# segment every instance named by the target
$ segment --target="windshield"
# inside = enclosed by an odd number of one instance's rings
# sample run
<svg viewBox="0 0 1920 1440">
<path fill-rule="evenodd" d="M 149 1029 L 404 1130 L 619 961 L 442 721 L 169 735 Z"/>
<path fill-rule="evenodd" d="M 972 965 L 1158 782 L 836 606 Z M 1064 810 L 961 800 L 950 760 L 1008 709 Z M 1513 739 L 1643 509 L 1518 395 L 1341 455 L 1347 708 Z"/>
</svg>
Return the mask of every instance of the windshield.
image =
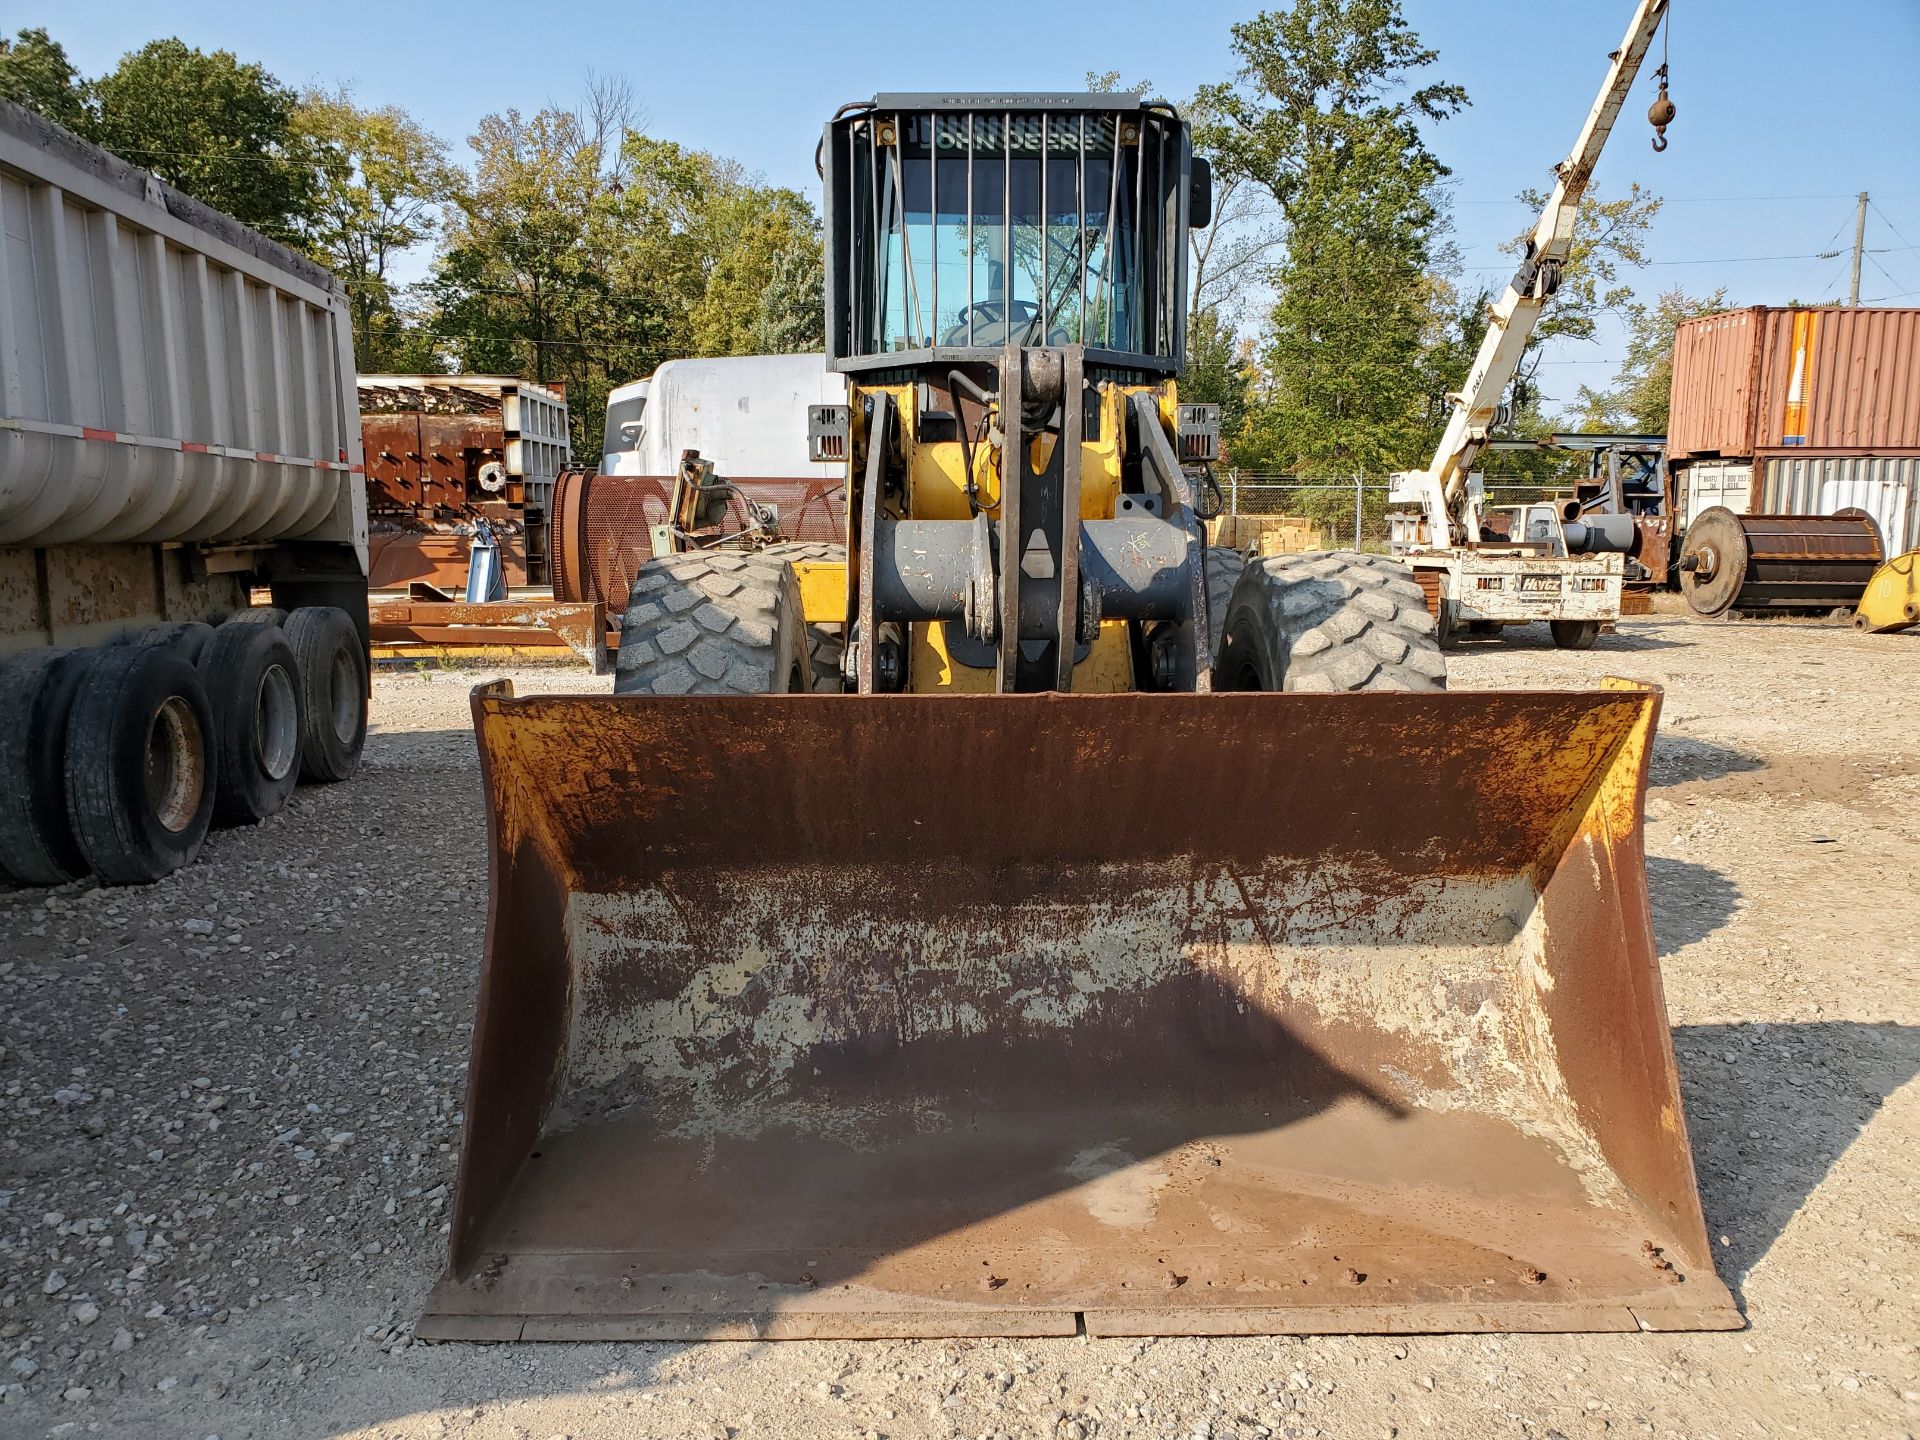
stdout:
<svg viewBox="0 0 1920 1440">
<path fill-rule="evenodd" d="M 851 354 L 879 355 L 927 348 L 1081 344 L 1135 353 L 1171 354 L 1172 336 L 1153 317 L 1173 274 L 1160 275 L 1171 185 L 1179 165 L 1177 120 L 1145 112 L 1086 110 L 1016 112 L 938 109 L 871 114 L 852 123 L 837 137 L 848 261 Z"/>
</svg>

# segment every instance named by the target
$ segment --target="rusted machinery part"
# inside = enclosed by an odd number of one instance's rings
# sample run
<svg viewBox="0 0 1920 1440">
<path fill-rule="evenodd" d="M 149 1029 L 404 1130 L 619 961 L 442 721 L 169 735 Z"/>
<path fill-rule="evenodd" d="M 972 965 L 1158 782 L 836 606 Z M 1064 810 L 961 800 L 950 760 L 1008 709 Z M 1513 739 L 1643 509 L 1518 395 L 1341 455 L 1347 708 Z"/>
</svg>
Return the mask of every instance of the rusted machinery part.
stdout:
<svg viewBox="0 0 1920 1440">
<path fill-rule="evenodd" d="M 600 601 L 615 611 L 625 609 L 633 579 L 652 554 L 651 528 L 666 521 L 673 478 L 565 472 L 555 482 L 549 547 L 554 599 L 572 602 Z M 740 494 L 730 497 L 731 529 L 746 527 L 744 498 L 776 509 L 782 534 L 797 542 L 833 543 L 844 537 L 844 486 L 840 481 L 806 478 L 725 478 Z"/>
<path fill-rule="evenodd" d="M 1854 607 L 1884 556 L 1878 525 L 1867 512 L 1851 508 L 1830 516 L 1742 515 L 1716 505 L 1692 520 L 1684 537 L 1680 565 L 1682 590 L 1692 611 L 1711 618 L 1737 609 L 1823 610 Z"/>
<path fill-rule="evenodd" d="M 585 565 L 584 511 L 589 490 L 596 476 L 593 472 L 569 470 L 557 475 L 552 493 L 548 532 L 548 559 L 551 588 L 555 601 L 584 604 L 593 598 L 587 593 L 588 577 Z"/>
<path fill-rule="evenodd" d="M 1893 633 L 1920 625 L 1920 548 L 1890 559 L 1876 571 L 1862 595 L 1853 622 L 1856 629 L 1876 633 Z"/>
<path fill-rule="evenodd" d="M 529 696 L 498 683 L 475 692 L 476 729 L 490 814 L 490 909 L 449 1260 L 417 1332 L 434 1339 L 698 1338 L 1730 1328 L 1742 1322 L 1714 1267 L 1695 1183 L 1647 904 L 1640 813 L 1658 695 L 1648 690 L 1337 695 Z"/>
</svg>

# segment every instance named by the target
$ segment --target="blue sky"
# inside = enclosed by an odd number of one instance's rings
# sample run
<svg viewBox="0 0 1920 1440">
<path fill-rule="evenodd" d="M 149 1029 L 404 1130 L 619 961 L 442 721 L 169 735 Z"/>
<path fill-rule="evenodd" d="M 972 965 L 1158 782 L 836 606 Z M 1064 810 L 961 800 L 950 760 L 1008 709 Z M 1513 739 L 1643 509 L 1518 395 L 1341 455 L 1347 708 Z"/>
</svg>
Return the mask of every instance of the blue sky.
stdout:
<svg viewBox="0 0 1920 1440">
<path fill-rule="evenodd" d="M 290 85 L 349 83 L 363 103 L 401 103 L 465 153 L 464 139 L 488 110 L 572 102 L 588 67 L 628 76 L 656 134 L 737 157 L 769 180 L 812 189 L 811 155 L 820 124 L 838 103 L 880 90 L 1078 88 L 1087 70 L 1147 78 L 1175 99 L 1229 72 L 1228 27 L 1259 7 L 1222 0 L 1108 0 L 1100 6 L 796 5 L 717 0 L 623 6 L 600 0 L 560 7 L 474 3 L 280 5 L 219 0 L 70 0 L 51 16 L 14 15 L 4 28 L 44 22 L 88 74 L 110 67 L 122 52 L 162 34 L 258 60 Z M 1725 284 L 1734 303 L 1845 299 L 1846 258 L 1811 258 L 1851 244 L 1855 192 L 1872 193 L 1862 299 L 1920 306 L 1920 0 L 1673 0 L 1672 92 L 1680 113 L 1665 155 L 1652 154 L 1642 114 L 1654 91 L 1647 75 L 1595 178 L 1608 195 L 1637 180 L 1669 200 L 1651 235 L 1651 266 L 1629 277 L 1644 297 L 1675 285 L 1700 293 Z M 1569 146 L 1631 10 L 1627 0 L 1402 0 L 1407 18 L 1442 55 L 1435 74 L 1466 85 L 1472 108 L 1434 130 L 1433 145 L 1455 173 L 1455 236 L 1473 278 L 1495 279 L 1507 266 L 1497 246 L 1530 220 L 1512 194 L 1545 178 Z M 1620 338 L 1610 325 L 1598 344 L 1563 347 L 1542 377 L 1552 398 L 1610 375 Z M 990 14 L 970 35 L 966 15 Z"/>
</svg>

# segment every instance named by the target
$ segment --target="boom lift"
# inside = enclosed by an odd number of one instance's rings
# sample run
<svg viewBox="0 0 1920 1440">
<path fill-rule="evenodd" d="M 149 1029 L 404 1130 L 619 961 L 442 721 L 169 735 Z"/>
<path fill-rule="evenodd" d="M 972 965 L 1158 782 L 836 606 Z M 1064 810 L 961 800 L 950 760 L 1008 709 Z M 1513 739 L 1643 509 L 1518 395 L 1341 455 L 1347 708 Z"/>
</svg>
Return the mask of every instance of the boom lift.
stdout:
<svg viewBox="0 0 1920 1440">
<path fill-rule="evenodd" d="M 1571 152 L 1556 169 L 1556 182 L 1526 243 L 1519 267 L 1490 313 L 1487 331 L 1427 468 L 1394 475 L 1389 501 L 1419 505 L 1426 535 L 1399 551 L 1437 601 L 1438 630 L 1445 645 L 1463 628 L 1548 621 L 1557 646 L 1585 650 L 1620 614 L 1626 556 L 1639 540 L 1631 516 L 1560 511 L 1551 505 L 1506 507 L 1507 533 L 1488 528 L 1483 487 L 1471 467 L 1501 418 L 1502 401 L 1540 316 L 1558 288 L 1571 248 L 1580 199 L 1668 8 L 1668 0 L 1640 0 Z M 1662 64 L 1660 94 L 1648 116 L 1656 128 L 1655 149 L 1665 149 L 1664 129 L 1674 116 Z"/>
<path fill-rule="evenodd" d="M 624 619 L 614 695 L 474 695 L 492 846 L 489 920 L 448 1267 L 417 1330 L 423 1337 L 550 1338 L 1269 1333 L 1278 1331 L 1729 1327 L 1740 1320 L 1714 1269 L 1693 1178 L 1648 915 L 1639 823 L 1657 694 L 1622 682 L 1594 692 L 1451 693 L 1419 587 L 1387 557 L 1330 554 L 1243 559 L 1203 544 L 1210 415 L 1181 401 L 1187 228 L 1208 210 L 1207 173 L 1173 109 L 1129 95 L 886 95 L 843 109 L 824 130 L 829 362 L 848 377 L 847 403 L 816 408 L 803 441 L 847 476 L 846 545 L 661 554 L 640 567 Z"/>
</svg>

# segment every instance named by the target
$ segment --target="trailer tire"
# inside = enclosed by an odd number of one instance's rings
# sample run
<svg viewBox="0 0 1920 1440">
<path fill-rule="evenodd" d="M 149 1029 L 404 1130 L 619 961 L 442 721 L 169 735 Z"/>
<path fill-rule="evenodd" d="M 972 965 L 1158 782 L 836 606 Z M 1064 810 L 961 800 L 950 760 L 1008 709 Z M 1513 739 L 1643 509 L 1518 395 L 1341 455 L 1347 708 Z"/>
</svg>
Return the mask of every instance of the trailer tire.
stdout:
<svg viewBox="0 0 1920 1440">
<path fill-rule="evenodd" d="M 200 656 L 214 635 L 214 627 L 203 622 L 187 621 L 174 621 L 150 625 L 132 637 L 129 643 L 170 648 L 183 656 L 191 664 L 197 664 Z"/>
<path fill-rule="evenodd" d="M 1210 546 L 1205 550 L 1205 557 L 1211 638 L 1208 648 L 1209 665 L 1218 665 L 1226 631 L 1225 620 L 1235 590 L 1250 561 L 1246 553 L 1234 548 Z"/>
<path fill-rule="evenodd" d="M 101 652 L 93 649 L 44 648 L 23 652 L 0 665 L 0 873 L 22 885 L 56 885 L 85 876 L 88 865 L 69 821 L 64 774 L 66 732 L 73 701 L 87 670 Z"/>
<path fill-rule="evenodd" d="M 1599 621 L 1555 620 L 1549 623 L 1554 644 L 1557 648 L 1580 651 L 1594 648 L 1601 629 Z"/>
<path fill-rule="evenodd" d="M 225 825 L 256 824 L 282 809 L 299 779 L 305 724 L 298 660 L 282 629 L 276 625 L 246 624 L 219 628 L 196 662 L 213 711 L 215 728 L 215 823 Z"/>
<path fill-rule="evenodd" d="M 291 612 L 283 631 L 297 664 L 300 712 L 303 718 L 300 751 L 300 778 L 317 783 L 336 783 L 350 778 L 358 768 L 366 740 L 368 680 L 367 661 L 358 630 L 347 612 L 329 605 L 297 608 Z"/>
<path fill-rule="evenodd" d="M 67 808 L 78 844 L 95 876 L 105 885 L 152 883 L 193 861 L 210 826 L 214 800 L 214 720 L 206 691 L 193 665 L 171 648 L 141 645 L 108 649 L 88 668 L 75 697 L 67 729 L 64 762 Z"/>
<path fill-rule="evenodd" d="M 809 622 L 807 626 L 808 651 L 812 676 L 812 688 L 815 693 L 841 693 L 844 688 L 842 669 L 844 645 L 841 624 Z M 845 545 L 831 543 L 789 541 L 768 546 L 758 553 L 763 556 L 793 561 L 820 561 L 844 564 L 846 557 Z"/>
<path fill-rule="evenodd" d="M 1446 665 L 1420 585 L 1399 562 L 1354 551 L 1267 557 L 1248 565 L 1228 606 L 1224 642 L 1215 670 L 1216 689 L 1305 692 L 1436 691 L 1446 688 Z"/>
<path fill-rule="evenodd" d="M 241 624 L 269 624 L 279 626 L 284 630 L 289 618 L 289 612 L 281 607 L 270 606 L 251 606 L 235 611 L 228 615 L 222 623 L 226 625 Z"/>
<path fill-rule="evenodd" d="M 797 578 L 785 559 L 760 553 L 710 552 L 673 555 L 646 560 L 635 577 L 623 621 L 613 689 L 615 694 L 712 695 L 807 693 L 815 682 Z"/>
</svg>

